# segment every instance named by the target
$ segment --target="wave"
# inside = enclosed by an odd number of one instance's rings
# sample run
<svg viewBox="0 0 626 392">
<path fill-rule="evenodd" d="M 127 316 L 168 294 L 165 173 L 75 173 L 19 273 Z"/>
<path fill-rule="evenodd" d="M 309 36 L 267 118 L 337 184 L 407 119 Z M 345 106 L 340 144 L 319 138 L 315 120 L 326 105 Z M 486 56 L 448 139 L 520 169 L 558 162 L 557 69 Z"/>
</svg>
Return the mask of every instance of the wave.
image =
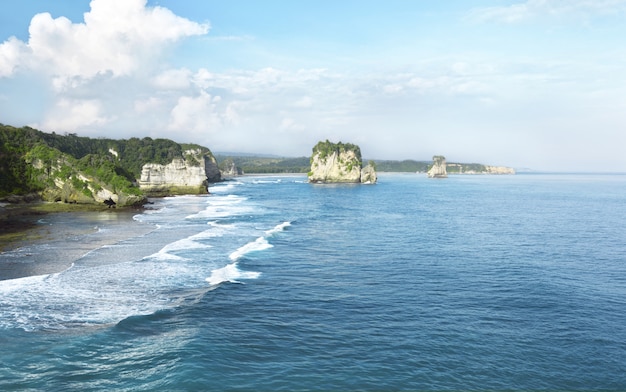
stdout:
<svg viewBox="0 0 626 392">
<path fill-rule="evenodd" d="M 270 237 L 279 232 L 284 231 L 285 228 L 291 225 L 291 222 L 286 221 L 265 232 L 266 236 L 259 237 L 254 241 L 248 243 L 239 248 L 235 251 L 230 254 L 229 258 L 234 261 L 238 260 L 248 253 L 264 250 L 274 246 L 268 242 L 267 237 Z"/>
<path fill-rule="evenodd" d="M 185 217 L 186 220 L 230 218 L 235 216 L 239 216 L 245 214 L 250 214 L 256 210 L 250 205 L 242 205 L 248 198 L 234 195 L 229 195 L 227 196 L 216 196 L 210 197 L 204 210 L 189 215 Z"/>
<path fill-rule="evenodd" d="M 273 229 L 266 231 L 267 236 L 271 236 L 279 232 L 280 232 L 284 231 L 287 227 L 291 226 L 291 222 L 287 221 L 286 221 L 282 223 L 273 228 Z"/>
<path fill-rule="evenodd" d="M 232 261 L 237 261 L 245 255 L 252 252 L 264 250 L 273 247 L 267 240 L 265 237 L 259 237 L 254 241 L 246 244 L 230 254 L 229 257 Z"/>
<path fill-rule="evenodd" d="M 166 245 L 160 250 L 158 252 L 148 256 L 144 257 L 144 259 L 152 259 L 165 261 L 168 260 L 187 260 L 180 256 L 170 253 L 172 252 L 181 251 L 185 251 L 197 249 L 206 249 L 211 248 L 211 245 L 203 244 L 193 240 L 202 237 L 198 237 L 198 234 L 190 237 L 179 240 Z"/>
<path fill-rule="evenodd" d="M 243 271 L 238 268 L 238 264 L 239 263 L 235 262 L 218 269 L 213 270 L 210 277 L 206 278 L 206 280 L 211 286 L 216 285 L 224 282 L 239 283 L 238 279 L 257 279 L 261 274 L 260 272 L 248 271 Z"/>
<path fill-rule="evenodd" d="M 219 193 L 228 192 L 232 191 L 235 187 L 242 185 L 243 185 L 243 183 L 238 181 L 232 181 L 227 183 L 216 185 L 214 185 L 209 188 L 209 192 L 212 193 Z"/>
<path fill-rule="evenodd" d="M 216 285 L 225 282 L 240 283 L 237 279 L 257 279 L 261 274 L 260 272 L 248 271 L 243 271 L 238 268 L 238 261 L 244 256 L 252 252 L 256 252 L 271 248 L 273 245 L 269 243 L 266 237 L 270 237 L 279 232 L 284 231 L 285 228 L 291 225 L 291 222 L 286 221 L 265 232 L 266 236 L 262 236 L 242 246 L 230 254 L 228 258 L 234 262 L 221 268 L 213 270 L 210 277 L 205 279 L 211 285 Z"/>
</svg>

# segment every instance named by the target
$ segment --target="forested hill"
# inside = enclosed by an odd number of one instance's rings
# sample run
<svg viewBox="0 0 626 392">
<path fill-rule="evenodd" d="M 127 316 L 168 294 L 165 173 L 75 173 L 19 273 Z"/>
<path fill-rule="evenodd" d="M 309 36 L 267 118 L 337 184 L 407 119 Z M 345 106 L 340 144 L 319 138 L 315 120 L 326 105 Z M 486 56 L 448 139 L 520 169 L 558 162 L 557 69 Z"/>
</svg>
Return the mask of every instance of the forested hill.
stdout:
<svg viewBox="0 0 626 392">
<path fill-rule="evenodd" d="M 203 154 L 212 155 L 208 148 L 193 144 L 180 144 L 168 139 L 134 138 L 123 140 L 81 137 L 74 134 L 59 135 L 54 133 L 45 133 L 29 127 L 16 128 L 11 126 L 0 124 L 0 197 L 12 194 L 25 194 L 31 192 L 41 192 L 52 184 L 57 179 L 74 181 L 76 187 L 81 188 L 80 181 L 85 182 L 82 186 L 84 193 L 89 193 L 84 177 L 92 178 L 102 185 L 109 185 L 116 190 L 132 194 L 142 195 L 136 183 L 141 174 L 142 166 L 147 163 L 169 164 L 174 158 L 184 158 L 185 150 L 199 150 Z"/>
</svg>

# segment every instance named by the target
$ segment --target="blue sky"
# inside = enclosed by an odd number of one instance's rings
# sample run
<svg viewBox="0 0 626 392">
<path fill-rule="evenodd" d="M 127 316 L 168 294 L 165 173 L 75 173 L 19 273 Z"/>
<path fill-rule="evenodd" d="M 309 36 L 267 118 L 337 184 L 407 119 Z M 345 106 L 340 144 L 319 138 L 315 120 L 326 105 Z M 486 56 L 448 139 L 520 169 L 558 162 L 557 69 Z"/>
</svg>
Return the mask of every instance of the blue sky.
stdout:
<svg viewBox="0 0 626 392">
<path fill-rule="evenodd" d="M 626 171 L 626 0 L 498 0 L 490 1 L 350 0 L 284 1 L 232 0 L 227 1 L 133 0 L 23 0 L 4 4 L 0 18 L 0 122 L 16 126 L 29 125 L 47 132 L 68 132 L 91 137 L 166 137 L 177 141 L 198 143 L 215 150 L 307 156 L 317 141 L 327 139 L 359 144 L 366 158 L 427 160 L 437 153 L 450 160 L 556 171 Z"/>
</svg>

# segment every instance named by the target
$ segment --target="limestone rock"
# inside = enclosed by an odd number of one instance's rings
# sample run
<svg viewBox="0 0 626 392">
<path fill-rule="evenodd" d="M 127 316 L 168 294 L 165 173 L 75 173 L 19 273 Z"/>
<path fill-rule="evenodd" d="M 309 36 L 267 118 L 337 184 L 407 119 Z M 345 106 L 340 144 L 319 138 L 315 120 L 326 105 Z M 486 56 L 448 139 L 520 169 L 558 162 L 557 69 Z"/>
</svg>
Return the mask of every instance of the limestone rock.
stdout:
<svg viewBox="0 0 626 392">
<path fill-rule="evenodd" d="M 370 164 L 369 164 L 361 170 L 361 183 L 366 184 L 375 184 L 377 181 L 377 175 L 374 166 Z"/>
<path fill-rule="evenodd" d="M 516 174 L 515 169 L 509 167 L 499 166 L 486 166 L 486 173 L 489 174 L 507 175 L 511 175 Z"/>
<path fill-rule="evenodd" d="M 151 195 L 184 194 L 204 194 L 208 193 L 208 186 L 209 182 L 215 182 L 221 180 L 221 175 L 215 159 L 212 155 L 203 154 L 198 150 L 189 150 L 184 153 L 185 158 L 174 158 L 171 163 L 164 165 L 153 163 L 145 164 L 142 168 L 141 177 L 139 181 L 139 186 L 141 190 Z"/>
<path fill-rule="evenodd" d="M 222 178 L 235 177 L 243 174 L 241 169 L 237 167 L 233 159 L 231 158 L 226 158 L 226 159 L 222 161 L 222 165 L 221 176 Z"/>
<path fill-rule="evenodd" d="M 447 178 L 446 161 L 444 156 L 433 156 L 433 163 L 432 167 L 428 170 L 427 174 L 429 178 Z"/>
<path fill-rule="evenodd" d="M 208 183 L 214 183 L 222 181 L 221 173 L 216 159 L 212 154 L 206 154 L 202 159 L 205 171 L 206 177 Z"/>
<path fill-rule="evenodd" d="M 311 158 L 311 170 L 308 176 L 309 182 L 322 183 L 362 183 L 362 165 L 360 148 L 354 144 L 332 143 L 327 140 L 324 142 L 319 142 L 313 149 L 313 154 Z M 374 168 L 370 167 L 366 173 L 367 178 L 366 181 L 373 183 L 377 180 Z"/>
</svg>

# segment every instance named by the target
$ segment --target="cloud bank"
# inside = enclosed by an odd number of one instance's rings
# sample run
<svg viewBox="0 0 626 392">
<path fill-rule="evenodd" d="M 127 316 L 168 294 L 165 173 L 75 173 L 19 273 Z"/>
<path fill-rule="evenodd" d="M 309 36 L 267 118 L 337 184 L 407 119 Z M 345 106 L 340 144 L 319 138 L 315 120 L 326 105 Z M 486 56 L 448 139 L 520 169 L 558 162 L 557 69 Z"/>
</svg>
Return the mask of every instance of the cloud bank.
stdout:
<svg viewBox="0 0 626 392">
<path fill-rule="evenodd" d="M 529 0 L 507 6 L 487 7 L 472 10 L 468 15 L 468 19 L 480 22 L 492 22 L 515 23 L 526 21 L 531 19 L 548 17 L 549 18 L 586 17 L 593 15 L 614 15 L 626 13 L 626 1 L 622 0 Z"/>
<path fill-rule="evenodd" d="M 94 0 L 80 22 L 42 12 L 31 19 L 28 41 L 12 37 L 0 44 L 0 121 L 16 125 L 28 125 L 47 131 L 79 133 L 84 136 L 122 138 L 151 136 L 202 144 L 215 150 L 269 153 L 289 156 L 306 155 L 320 139 L 358 143 L 369 159 L 427 159 L 440 153 L 453 160 L 542 168 L 583 166 L 612 159 L 611 166 L 626 168 L 618 142 L 609 142 L 626 121 L 624 56 L 598 48 L 592 36 L 586 47 L 554 39 L 546 52 L 537 51 L 535 38 L 550 41 L 541 31 L 526 41 L 508 41 L 506 29 L 515 30 L 537 18 L 566 18 L 578 15 L 620 15 L 626 6 L 626 0 L 530 0 L 506 6 L 476 9 L 464 14 L 476 24 L 456 19 L 452 25 L 466 29 L 455 31 L 449 42 L 459 41 L 458 31 L 466 32 L 468 39 L 439 53 L 426 55 L 418 43 L 403 51 L 398 60 L 391 52 L 372 57 L 372 49 L 347 53 L 346 57 L 354 56 L 353 67 L 331 61 L 317 62 L 320 52 L 298 52 L 311 67 L 286 66 L 287 49 L 263 67 L 212 67 L 219 53 L 253 56 L 268 40 L 247 35 L 245 40 L 210 38 L 210 24 L 190 21 L 163 7 L 149 6 L 145 0 Z M 486 28 L 488 36 L 468 37 Z M 489 49 L 481 40 L 502 45 Z M 360 59 L 374 59 L 374 66 Z M 525 52 L 515 46 L 526 44 Z M 554 151 L 564 154 L 556 159 Z"/>
</svg>

